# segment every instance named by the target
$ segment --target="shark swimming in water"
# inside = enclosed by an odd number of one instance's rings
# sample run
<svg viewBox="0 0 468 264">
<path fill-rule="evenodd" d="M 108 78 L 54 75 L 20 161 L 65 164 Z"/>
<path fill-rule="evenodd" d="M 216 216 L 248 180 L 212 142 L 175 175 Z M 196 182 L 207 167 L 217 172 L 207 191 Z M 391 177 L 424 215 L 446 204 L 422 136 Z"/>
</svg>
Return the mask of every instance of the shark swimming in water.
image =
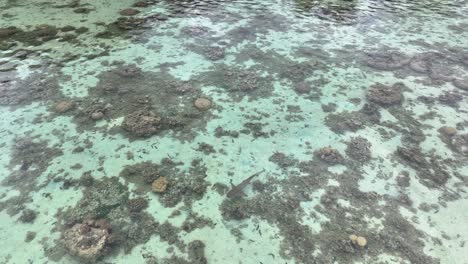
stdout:
<svg viewBox="0 0 468 264">
<path fill-rule="evenodd" d="M 242 196 L 246 196 L 243 190 L 251 181 L 252 179 L 260 174 L 266 170 L 264 169 L 250 176 L 237 185 L 233 185 L 231 182 L 232 187 L 230 191 L 227 193 L 227 197 L 231 199 L 237 197 Z"/>
</svg>

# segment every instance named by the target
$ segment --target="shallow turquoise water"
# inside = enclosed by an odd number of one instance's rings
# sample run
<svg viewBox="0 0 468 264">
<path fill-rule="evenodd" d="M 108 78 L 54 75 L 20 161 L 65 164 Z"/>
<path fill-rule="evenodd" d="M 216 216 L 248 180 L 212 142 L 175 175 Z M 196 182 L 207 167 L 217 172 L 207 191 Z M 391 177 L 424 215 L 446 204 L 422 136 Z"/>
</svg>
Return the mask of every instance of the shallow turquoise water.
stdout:
<svg viewBox="0 0 468 264">
<path fill-rule="evenodd" d="M 467 94 L 468 88 L 468 3 L 464 1 L 295 1 L 291 0 L 199 1 L 12 1 L 0 0 L 3 8 L 0 12 L 0 167 L 0 263 L 281 263 L 467 263 L 466 242 L 468 238 L 467 162 L 468 148 Z"/>
</svg>

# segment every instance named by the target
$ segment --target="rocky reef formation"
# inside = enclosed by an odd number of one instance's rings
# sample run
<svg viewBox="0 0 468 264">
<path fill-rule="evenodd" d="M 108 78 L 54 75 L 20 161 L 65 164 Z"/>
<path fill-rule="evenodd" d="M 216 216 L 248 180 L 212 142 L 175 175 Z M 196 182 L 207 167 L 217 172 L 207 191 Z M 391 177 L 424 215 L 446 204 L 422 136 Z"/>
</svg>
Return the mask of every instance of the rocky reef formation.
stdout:
<svg viewBox="0 0 468 264">
<path fill-rule="evenodd" d="M 27 45 L 31 45 L 38 46 L 50 40 L 58 38 L 59 30 L 54 26 L 45 24 L 43 25 L 39 25 L 32 29 L 28 31 L 22 30 L 16 27 L 9 27 L 0 29 L 0 42 L 6 41 L 23 43 Z"/>
<path fill-rule="evenodd" d="M 99 221 L 87 221 L 83 223 L 77 223 L 63 233 L 63 238 L 64 244 L 71 254 L 77 257 L 82 261 L 92 263 L 105 254 L 110 236 L 110 231 L 106 222 L 97 220 Z"/>
<path fill-rule="evenodd" d="M 205 180 L 206 174 L 206 169 L 199 161 L 195 161 L 188 173 L 180 173 L 172 176 L 169 184 L 165 192 L 160 195 L 159 200 L 164 206 L 168 207 L 172 207 L 176 206 L 179 202 L 183 202 L 186 206 L 190 207 L 192 203 L 202 198 L 207 190 L 208 184 Z"/>
<path fill-rule="evenodd" d="M 360 129 L 364 128 L 365 121 L 365 117 L 361 113 L 357 112 L 342 112 L 340 113 L 332 113 L 328 115 L 325 120 L 325 124 L 334 132 L 340 134 L 345 133 L 343 132 L 350 131 L 355 132 Z"/>
<path fill-rule="evenodd" d="M 462 134 L 454 136 L 451 142 L 451 146 L 459 153 L 463 154 L 464 155 L 468 155 L 468 134 Z"/>
<path fill-rule="evenodd" d="M 468 78 L 464 79 L 460 79 L 462 78 L 458 79 L 454 79 L 453 81 L 453 85 L 458 88 L 462 90 L 468 91 Z"/>
<path fill-rule="evenodd" d="M 311 92 L 312 91 L 312 87 L 310 83 L 308 82 L 299 82 L 294 85 L 294 90 L 299 94 L 307 94 Z"/>
<path fill-rule="evenodd" d="M 331 174 L 319 161 L 299 161 L 293 157 L 276 154 L 271 159 L 281 164 L 287 164 L 283 160 L 290 160 L 289 166 L 280 166 L 290 175 L 284 179 L 271 179 L 266 183 L 255 184 L 254 193 L 249 198 L 225 199 L 219 208 L 225 220 L 239 222 L 251 217 L 257 217 L 277 226 L 282 238 L 280 245 L 280 253 L 283 258 L 293 258 L 297 262 L 310 264 L 318 262 L 325 263 L 331 262 L 346 263 L 377 256 L 383 252 L 394 255 L 415 263 L 437 263 L 437 259 L 427 256 L 424 252 L 423 233 L 414 228 L 410 222 L 401 215 L 398 209 L 402 202 L 373 192 L 363 192 L 359 190 L 359 179 L 363 178 L 359 172 L 348 169 L 340 175 Z M 307 214 L 299 203 L 315 199 L 310 192 L 323 189 L 326 193 L 320 197 L 320 203 L 315 207 L 318 213 L 327 217 L 328 221 L 317 234 L 311 230 L 310 226 L 302 224 L 303 219 Z M 383 220 L 383 230 L 378 232 L 367 222 L 361 218 L 365 217 L 375 217 Z M 340 182 L 340 186 L 327 186 L 330 178 Z M 351 206 L 340 206 L 340 199 L 348 201 Z M 320 247 L 320 253 L 316 255 L 311 253 Z M 242 237 L 242 231 L 237 229 L 238 236 Z M 406 234 L 403 240 L 400 235 L 402 231 Z M 293 173 L 299 167 L 300 173 Z M 356 215 L 359 217 L 349 217 L 345 215 Z"/>
<path fill-rule="evenodd" d="M 160 131 L 162 124 L 161 117 L 150 111 L 140 110 L 130 114 L 126 116 L 122 124 L 122 128 L 127 131 L 139 137 L 148 137 L 153 135 Z"/>
<path fill-rule="evenodd" d="M 405 163 L 415 170 L 418 176 L 421 183 L 429 187 L 436 187 L 445 185 L 450 177 L 450 175 L 446 167 L 444 160 L 441 160 L 441 158 L 436 156 L 429 156 L 429 160 L 427 160 L 421 149 L 418 147 L 398 147 L 396 153 L 403 163 Z"/>
<path fill-rule="evenodd" d="M 234 68 L 223 65 L 219 65 L 215 70 L 201 74 L 198 78 L 206 80 L 205 85 L 219 87 L 225 89 L 234 100 L 240 100 L 246 96 L 250 99 L 253 100 L 260 97 L 264 98 L 271 95 L 272 89 L 272 79 L 269 77 L 264 77 L 257 73 L 253 69 L 250 71 Z"/>
<path fill-rule="evenodd" d="M 375 69 L 388 71 L 392 71 L 399 75 L 403 74 L 404 75 L 427 76 L 430 81 L 426 84 L 435 85 L 439 85 L 445 83 L 451 83 L 456 87 L 463 90 L 467 90 L 466 79 L 466 75 L 462 69 L 466 66 L 465 54 L 454 51 L 445 53 L 441 52 L 433 51 L 418 53 L 411 55 L 406 55 L 397 51 L 384 51 L 382 52 L 366 53 L 363 60 L 364 64 Z"/>
<path fill-rule="evenodd" d="M 60 242 L 69 252 L 81 261 L 93 261 L 105 256 L 110 252 L 114 250 L 122 249 L 128 252 L 137 245 L 147 242 L 151 236 L 157 233 L 158 224 L 151 215 L 144 211 L 148 203 L 139 198 L 129 199 L 129 192 L 127 188 L 119 182 L 117 176 L 100 180 L 93 180 L 92 184 L 83 189 L 83 196 L 77 205 L 62 212 L 58 213 L 57 229 L 62 232 L 62 238 Z M 83 181 L 83 184 L 90 181 Z"/>
<path fill-rule="evenodd" d="M 440 103 L 448 105 L 454 107 L 458 107 L 460 102 L 463 100 L 463 95 L 456 91 L 447 91 L 442 94 L 437 97 L 439 98 L 437 98 Z"/>
<path fill-rule="evenodd" d="M 365 54 L 364 63 L 369 66 L 376 69 L 383 70 L 388 70 L 386 71 L 395 70 L 401 68 L 408 64 L 411 60 L 411 58 L 404 54 L 397 51 L 382 51 L 384 52 L 369 53 Z"/>
<path fill-rule="evenodd" d="M 440 82 L 451 82 L 459 74 L 459 70 L 454 67 L 459 61 L 451 57 L 438 52 L 423 52 L 425 53 L 416 54 L 411 60 L 409 67 L 412 70 L 418 73 L 428 75 L 433 81 Z"/>
<path fill-rule="evenodd" d="M 122 65 L 117 67 L 114 71 L 116 74 L 122 77 L 127 78 L 135 78 L 142 75 L 142 70 L 134 64 L 130 64 L 128 65 Z"/>
<path fill-rule="evenodd" d="M 350 139 L 352 140 L 349 142 L 345 151 L 348 156 L 355 160 L 359 162 L 366 162 L 370 160 L 371 158 L 371 153 L 370 149 L 371 145 L 369 141 L 366 139 L 362 137 L 355 137 Z"/>
<path fill-rule="evenodd" d="M 174 207 L 180 202 L 184 202 L 185 205 L 190 207 L 192 202 L 202 198 L 208 185 L 204 178 L 206 177 L 206 169 L 200 160 L 194 160 L 187 174 L 181 171 L 178 167 L 184 164 L 174 162 L 169 159 L 163 159 L 161 163 L 157 164 L 150 162 L 144 162 L 131 165 L 124 168 L 120 174 L 120 176 L 137 185 L 138 190 L 142 195 L 152 191 L 158 196 L 160 202 L 167 207 Z"/>
<path fill-rule="evenodd" d="M 112 129 L 113 133 L 121 132 L 126 136 L 132 139 L 146 138 L 157 134 L 163 131 L 167 131 L 175 136 L 180 136 L 181 141 L 193 137 L 196 132 L 203 128 L 211 116 L 209 109 L 213 107 L 213 101 L 201 93 L 198 87 L 202 84 L 198 80 L 181 81 L 165 72 L 161 73 L 144 71 L 132 64 L 128 65 L 121 62 L 116 62 L 107 69 L 97 76 L 99 80 L 98 84 L 89 91 L 89 95 L 81 100 L 78 111 L 72 112 L 80 130 L 100 130 L 104 133 L 109 132 L 95 125 L 96 121 L 103 119 L 112 120 L 125 117 L 121 125 L 122 130 Z"/>
<path fill-rule="evenodd" d="M 343 157 L 339 152 L 339 151 L 330 147 L 324 147 L 315 152 L 315 155 L 320 159 L 331 165 L 342 163 L 344 162 L 344 158 Z"/>
<path fill-rule="evenodd" d="M 368 92 L 367 97 L 369 101 L 383 106 L 388 106 L 400 104 L 402 103 L 403 99 L 402 91 L 406 88 L 404 84 L 400 83 L 397 83 L 391 86 L 388 86 L 380 83 L 376 83 L 370 87 Z"/>
<path fill-rule="evenodd" d="M 54 108 L 55 112 L 59 113 L 60 114 L 64 113 L 72 109 L 75 105 L 76 104 L 72 101 L 66 100 L 57 103 Z"/>
<path fill-rule="evenodd" d="M 33 223 L 37 216 L 37 213 L 34 211 L 30 209 L 26 209 L 24 210 L 23 211 L 21 216 L 20 216 L 18 220 L 24 223 Z"/>
</svg>

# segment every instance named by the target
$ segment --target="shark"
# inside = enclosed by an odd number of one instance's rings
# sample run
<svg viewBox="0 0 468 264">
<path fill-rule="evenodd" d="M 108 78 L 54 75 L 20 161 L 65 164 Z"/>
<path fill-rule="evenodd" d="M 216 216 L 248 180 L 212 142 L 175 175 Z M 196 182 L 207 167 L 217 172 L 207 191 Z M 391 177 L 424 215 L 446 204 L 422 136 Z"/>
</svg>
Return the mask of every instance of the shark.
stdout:
<svg viewBox="0 0 468 264">
<path fill-rule="evenodd" d="M 231 199 L 237 197 L 242 196 L 246 196 L 246 195 L 243 191 L 244 188 L 250 183 L 252 179 L 260 174 L 266 170 L 264 169 L 260 171 L 255 173 L 247 178 L 237 185 L 235 185 L 231 183 L 231 190 L 227 193 L 227 197 Z"/>
</svg>

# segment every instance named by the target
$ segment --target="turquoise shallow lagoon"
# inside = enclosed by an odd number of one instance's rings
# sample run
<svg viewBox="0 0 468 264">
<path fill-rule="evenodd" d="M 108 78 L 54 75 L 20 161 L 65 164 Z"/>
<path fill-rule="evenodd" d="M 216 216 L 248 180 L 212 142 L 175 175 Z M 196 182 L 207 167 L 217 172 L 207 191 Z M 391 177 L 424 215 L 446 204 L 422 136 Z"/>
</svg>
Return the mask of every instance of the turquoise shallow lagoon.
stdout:
<svg viewBox="0 0 468 264">
<path fill-rule="evenodd" d="M 468 213 L 468 1 L 299 0 L 237 0 L 233 1 L 123 0 L 68 0 L 0 0 L 0 260 L 1 264 L 46 263 L 247 264 L 410 263 L 467 264 Z"/>
</svg>

